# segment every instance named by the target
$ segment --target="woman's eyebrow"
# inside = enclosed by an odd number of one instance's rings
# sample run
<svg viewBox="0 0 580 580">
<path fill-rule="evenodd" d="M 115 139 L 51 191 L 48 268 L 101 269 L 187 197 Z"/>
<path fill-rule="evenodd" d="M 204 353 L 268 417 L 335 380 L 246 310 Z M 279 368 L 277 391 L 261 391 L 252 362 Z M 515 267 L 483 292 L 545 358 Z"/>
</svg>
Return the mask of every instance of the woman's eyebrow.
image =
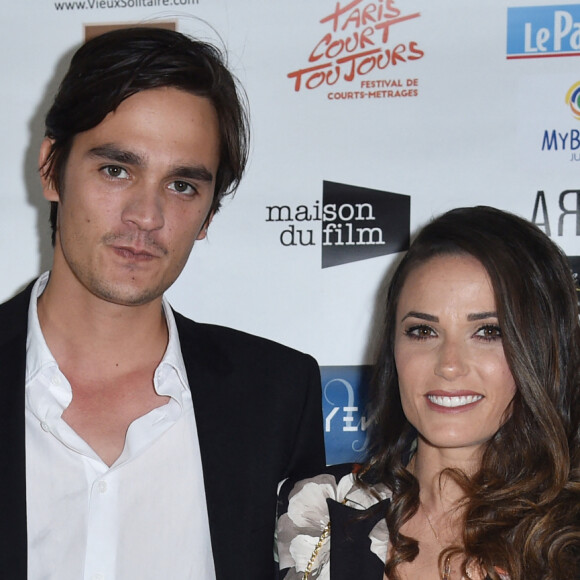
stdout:
<svg viewBox="0 0 580 580">
<path fill-rule="evenodd" d="M 477 321 L 492 318 L 497 318 L 497 312 L 493 311 L 487 311 L 485 312 L 469 314 L 467 318 L 468 321 Z"/>
<path fill-rule="evenodd" d="M 414 311 L 410 311 L 400 320 L 403 321 L 410 317 L 416 318 L 431 322 L 439 322 L 439 318 L 433 315 L 432 315 L 425 313 Z"/>
</svg>

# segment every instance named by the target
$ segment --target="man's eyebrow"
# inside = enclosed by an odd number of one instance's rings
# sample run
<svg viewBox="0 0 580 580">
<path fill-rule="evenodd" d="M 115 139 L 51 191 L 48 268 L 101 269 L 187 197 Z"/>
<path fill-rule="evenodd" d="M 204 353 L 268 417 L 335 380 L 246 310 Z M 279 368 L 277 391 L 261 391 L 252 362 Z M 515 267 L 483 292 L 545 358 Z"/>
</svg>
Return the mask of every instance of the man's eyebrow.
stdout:
<svg viewBox="0 0 580 580">
<path fill-rule="evenodd" d="M 439 317 L 425 313 L 414 311 L 409 311 L 401 320 L 401 322 L 410 317 L 419 319 L 431 322 L 439 322 Z"/>
<path fill-rule="evenodd" d="M 212 182 L 214 178 L 213 174 L 203 165 L 198 165 L 196 166 L 180 166 L 170 169 L 169 177 L 176 179 L 187 179 L 197 181 Z"/>
<path fill-rule="evenodd" d="M 138 166 L 145 165 L 142 156 L 130 151 L 124 150 L 114 145 L 106 145 L 95 147 L 88 151 L 89 156 L 103 159 L 129 165 Z"/>
</svg>

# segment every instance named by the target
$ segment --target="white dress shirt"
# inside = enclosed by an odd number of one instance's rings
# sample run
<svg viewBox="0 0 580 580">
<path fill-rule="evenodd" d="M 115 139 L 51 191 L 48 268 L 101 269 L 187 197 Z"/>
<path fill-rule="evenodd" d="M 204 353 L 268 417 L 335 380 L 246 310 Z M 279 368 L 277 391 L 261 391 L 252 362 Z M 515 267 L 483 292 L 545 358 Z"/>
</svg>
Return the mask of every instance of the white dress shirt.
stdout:
<svg viewBox="0 0 580 580">
<path fill-rule="evenodd" d="M 174 317 L 165 298 L 163 306 L 169 332 L 168 348 L 154 375 L 154 386 L 158 394 L 170 397 L 168 403 L 135 420 L 129 427 L 122 455 L 109 468 L 91 448 L 61 417 L 72 399 L 71 385 L 61 372 L 44 339 L 37 316 L 37 300 L 47 284 L 49 273 L 44 273 L 33 287 L 29 311 L 26 374 L 26 466 L 29 580 L 215 580 L 198 437 L 190 392 Z"/>
</svg>

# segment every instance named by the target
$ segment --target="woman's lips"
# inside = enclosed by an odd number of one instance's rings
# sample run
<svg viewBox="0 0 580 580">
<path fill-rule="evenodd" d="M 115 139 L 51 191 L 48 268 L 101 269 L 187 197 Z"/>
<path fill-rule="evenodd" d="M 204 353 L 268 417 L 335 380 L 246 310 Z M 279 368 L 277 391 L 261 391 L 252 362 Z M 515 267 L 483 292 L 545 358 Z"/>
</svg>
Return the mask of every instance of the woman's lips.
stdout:
<svg viewBox="0 0 580 580">
<path fill-rule="evenodd" d="M 476 402 L 482 399 L 484 397 L 480 395 L 460 396 L 436 396 L 428 395 L 427 397 L 431 402 L 440 406 L 447 407 L 457 407 L 462 406 Z"/>
<path fill-rule="evenodd" d="M 458 410 L 462 410 L 473 407 L 483 399 L 483 395 L 472 393 L 427 393 L 426 396 L 429 406 L 440 409 Z"/>
</svg>

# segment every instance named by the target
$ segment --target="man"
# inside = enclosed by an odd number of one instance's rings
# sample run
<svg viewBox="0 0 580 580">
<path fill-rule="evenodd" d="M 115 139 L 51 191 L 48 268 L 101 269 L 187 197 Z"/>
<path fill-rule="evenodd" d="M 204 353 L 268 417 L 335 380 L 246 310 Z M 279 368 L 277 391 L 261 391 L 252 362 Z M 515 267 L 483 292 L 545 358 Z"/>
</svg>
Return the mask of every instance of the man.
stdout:
<svg viewBox="0 0 580 580">
<path fill-rule="evenodd" d="M 235 190 L 245 166 L 247 147 L 246 116 L 233 80 L 215 48 L 166 30 L 137 28 L 111 32 L 88 42 L 77 52 L 46 119 L 46 137 L 41 146 L 39 165 L 44 196 L 51 202 L 54 251 L 53 269 L 0 308 L 0 382 L 3 387 L 0 427 L 1 501 L 0 514 L 0 577 L 9 579 L 86 580 L 272 578 L 275 571 L 272 554 L 277 482 L 293 472 L 321 468 L 324 461 L 318 368 L 311 358 L 271 342 L 222 327 L 197 324 L 172 311 L 162 294 L 181 273 L 195 241 L 203 238 L 224 194 Z"/>
</svg>

